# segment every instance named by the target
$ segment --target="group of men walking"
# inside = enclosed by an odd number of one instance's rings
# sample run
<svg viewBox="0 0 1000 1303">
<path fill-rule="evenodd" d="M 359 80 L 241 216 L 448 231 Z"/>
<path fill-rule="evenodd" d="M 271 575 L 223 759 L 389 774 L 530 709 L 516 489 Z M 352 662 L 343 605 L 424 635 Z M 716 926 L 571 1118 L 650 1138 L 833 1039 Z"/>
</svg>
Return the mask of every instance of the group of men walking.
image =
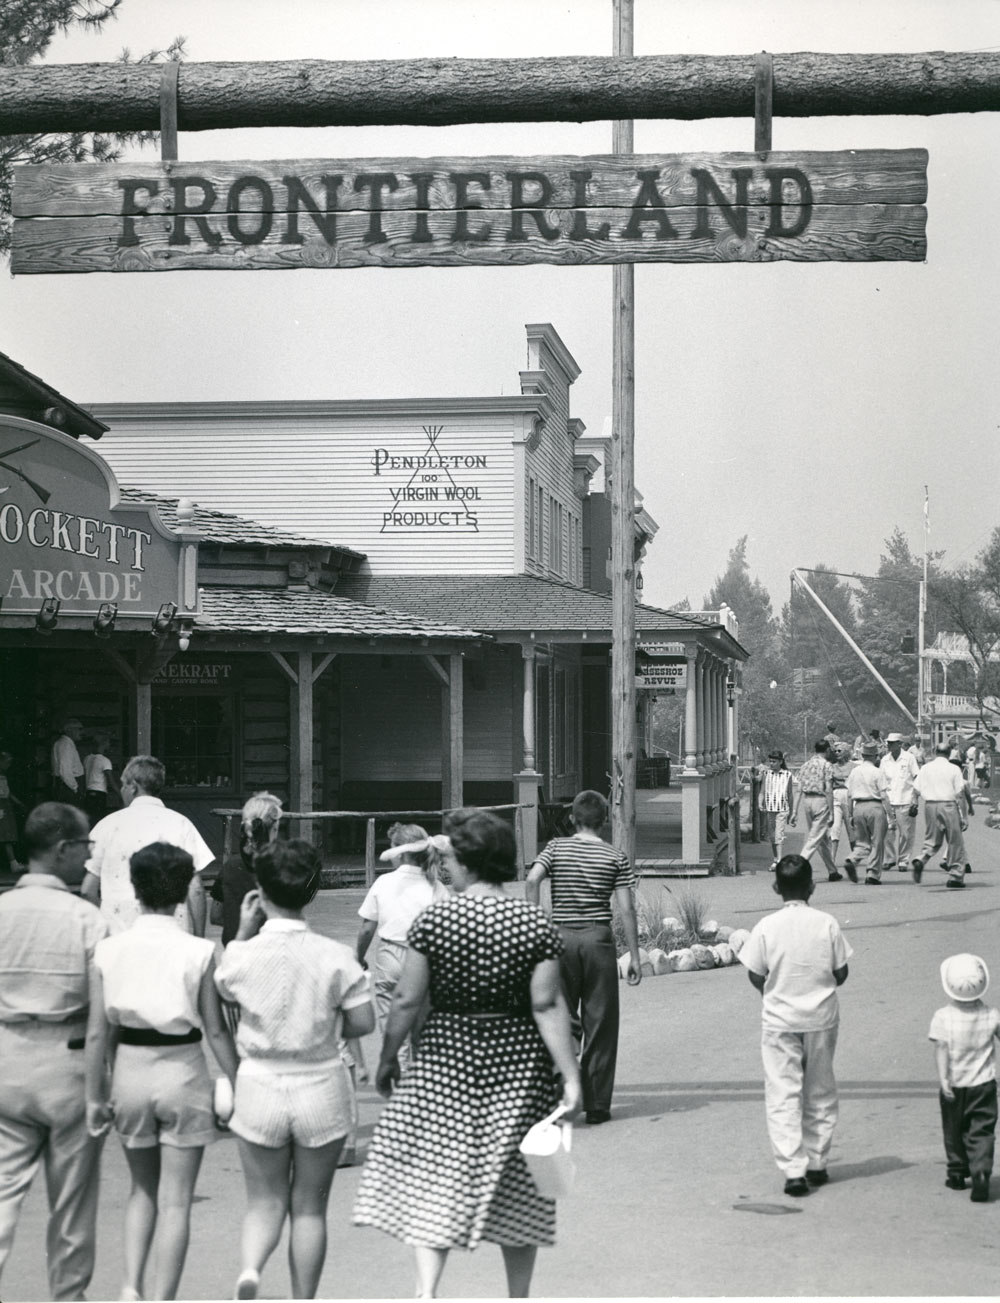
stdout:
<svg viewBox="0 0 1000 1303">
<path fill-rule="evenodd" d="M 888 733 L 883 752 L 880 739 L 869 738 L 860 745 L 860 762 L 854 763 L 852 747 L 837 740 L 832 731 L 815 743 L 814 753 L 802 766 L 794 783 L 784 766 L 780 751 L 771 753 L 758 798 L 772 831 L 781 830 L 782 837 L 771 836 L 776 862 L 780 858 L 784 825 L 795 827 L 801 818 L 805 839 L 801 853 L 807 861 L 818 855 L 830 882 L 843 880 L 836 861 L 839 840 L 845 834 L 851 847 L 842 868 L 853 883 L 862 869 L 866 885 L 880 885 L 885 870 L 910 871 L 918 884 L 927 861 L 944 847 L 942 867 L 947 873 L 947 887 L 963 889 L 965 875 L 972 871 L 966 857 L 963 833 L 974 810 L 970 790 L 961 767 L 950 760 L 951 743 L 937 745 L 934 759 L 922 766 L 899 732 Z M 924 838 L 919 855 L 912 856 L 920 797 L 924 801 L 925 823 Z"/>
</svg>

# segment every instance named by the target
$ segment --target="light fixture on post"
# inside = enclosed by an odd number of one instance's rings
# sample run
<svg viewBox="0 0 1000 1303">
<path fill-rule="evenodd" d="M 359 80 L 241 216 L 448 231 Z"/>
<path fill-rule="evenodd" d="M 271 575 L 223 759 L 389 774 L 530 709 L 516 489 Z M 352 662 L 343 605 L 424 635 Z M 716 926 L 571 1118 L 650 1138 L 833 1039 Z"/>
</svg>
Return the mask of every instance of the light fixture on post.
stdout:
<svg viewBox="0 0 1000 1303">
<path fill-rule="evenodd" d="M 192 626 L 190 621 L 184 621 L 180 623 L 178 635 L 178 647 L 181 652 L 185 652 L 189 649 L 192 630 Z"/>
<path fill-rule="evenodd" d="M 60 600 L 55 598 L 47 598 L 43 600 L 41 608 L 36 616 L 35 625 L 38 633 L 49 636 L 58 623 L 58 614 L 61 604 Z"/>
<path fill-rule="evenodd" d="M 152 622 L 152 635 L 159 639 L 163 639 L 170 633 L 174 618 L 177 612 L 177 604 L 170 602 L 162 603 Z"/>
<path fill-rule="evenodd" d="M 731 669 L 726 679 L 726 686 L 727 702 L 730 707 L 735 704 L 736 694 L 736 681 Z"/>
<path fill-rule="evenodd" d="M 118 611 L 118 603 L 102 602 L 93 621 L 93 630 L 96 637 L 103 640 L 109 640 L 114 629 Z"/>
</svg>

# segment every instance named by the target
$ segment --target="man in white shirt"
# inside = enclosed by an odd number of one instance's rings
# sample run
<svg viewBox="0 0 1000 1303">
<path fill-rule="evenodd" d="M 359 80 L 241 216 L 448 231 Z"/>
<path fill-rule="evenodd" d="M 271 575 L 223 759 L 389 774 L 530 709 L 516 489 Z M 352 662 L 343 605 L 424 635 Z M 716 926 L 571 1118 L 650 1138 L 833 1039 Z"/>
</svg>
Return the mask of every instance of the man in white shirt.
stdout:
<svg viewBox="0 0 1000 1303">
<path fill-rule="evenodd" d="M 857 880 L 851 869 L 865 856 L 865 882 L 869 885 L 880 885 L 883 867 L 884 847 L 888 822 L 888 806 L 885 777 L 878 765 L 878 743 L 871 741 L 862 745 L 862 762 L 847 777 L 847 787 L 851 821 L 855 831 L 855 848 L 845 862 L 845 868 L 852 880 Z"/>
<path fill-rule="evenodd" d="M 79 719 L 69 718 L 64 721 L 62 732 L 52 745 L 51 752 L 52 800 L 82 807 L 84 794 L 80 780 L 84 774 L 84 767 L 79 754 L 78 745 L 83 735 L 83 726 Z"/>
<path fill-rule="evenodd" d="M 897 866 L 899 871 L 906 872 L 909 866 L 915 828 L 915 818 L 909 814 L 909 809 L 915 802 L 914 783 L 920 768 L 912 752 L 903 750 L 901 733 L 891 731 L 886 738 L 888 752 L 881 760 L 880 769 L 886 781 L 890 812 L 887 843 L 890 849 L 884 865 L 887 870 Z"/>
<path fill-rule="evenodd" d="M 175 917 L 181 926 L 199 936 L 204 936 L 206 921 L 206 901 L 200 873 L 216 859 L 193 823 L 183 815 L 166 807 L 159 795 L 165 785 L 165 770 L 161 761 L 151 756 L 134 756 L 126 765 L 121 776 L 121 792 L 124 808 L 108 815 L 97 823 L 92 832 L 93 846 L 81 890 L 83 897 L 99 905 L 113 932 L 129 927 L 140 912 L 130 878 L 130 857 L 136 851 L 154 842 L 165 842 L 187 851 L 194 861 L 195 871 L 185 904 L 178 907 Z"/>
<path fill-rule="evenodd" d="M 920 855 L 912 860 L 913 880 L 919 884 L 925 863 L 940 849 L 943 841 L 947 838 L 947 851 L 941 867 L 948 872 L 947 887 L 963 889 L 966 855 L 962 830 L 964 820 L 961 807 L 965 800 L 966 786 L 962 770 L 949 761 L 950 743 L 942 742 L 937 745 L 935 759 L 921 768 L 914 783 L 915 793 L 923 797 L 925 813 L 925 836 Z M 915 804 L 910 807 L 915 812 Z"/>
</svg>

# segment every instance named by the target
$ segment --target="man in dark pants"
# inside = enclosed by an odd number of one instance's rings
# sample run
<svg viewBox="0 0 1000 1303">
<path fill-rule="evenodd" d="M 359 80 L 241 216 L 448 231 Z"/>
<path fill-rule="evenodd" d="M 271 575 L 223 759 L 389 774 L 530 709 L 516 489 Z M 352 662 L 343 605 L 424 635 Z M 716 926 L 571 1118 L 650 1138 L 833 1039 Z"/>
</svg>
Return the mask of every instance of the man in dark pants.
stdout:
<svg viewBox="0 0 1000 1303">
<path fill-rule="evenodd" d="M 572 810 L 574 836 L 554 839 L 540 852 L 527 877 L 526 898 L 538 905 L 542 879 L 551 878 L 552 919 L 558 928 L 565 948 L 560 960 L 563 989 L 572 1019 L 582 1027 L 581 1075 L 584 1105 L 587 1123 L 598 1124 L 609 1121 L 616 1065 L 619 1022 L 619 982 L 616 949 L 611 926 L 611 899 L 614 895 L 625 933 L 630 957 L 627 978 L 629 985 L 637 985 L 641 979 L 637 924 L 633 896 L 636 877 L 626 857 L 602 840 L 599 834 L 607 818 L 607 802 L 598 792 L 584 790 L 574 799 Z"/>
<path fill-rule="evenodd" d="M 85 795 L 83 780 L 84 767 L 79 754 L 78 745 L 83 735 L 83 727 L 79 719 L 69 718 L 64 721 L 62 731 L 51 747 L 52 800 L 77 806 L 82 808 Z"/>
</svg>

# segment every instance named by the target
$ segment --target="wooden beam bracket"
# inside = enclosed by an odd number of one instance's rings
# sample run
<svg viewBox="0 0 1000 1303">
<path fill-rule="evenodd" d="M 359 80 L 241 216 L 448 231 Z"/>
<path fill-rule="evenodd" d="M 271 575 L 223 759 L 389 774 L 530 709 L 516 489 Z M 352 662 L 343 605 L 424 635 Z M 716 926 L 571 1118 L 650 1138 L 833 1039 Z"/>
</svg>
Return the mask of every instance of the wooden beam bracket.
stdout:
<svg viewBox="0 0 1000 1303">
<path fill-rule="evenodd" d="M 773 57 L 769 52 L 761 51 L 754 56 L 754 92 L 755 136 L 754 151 L 760 154 L 770 153 L 772 146 L 773 87 Z"/>
<path fill-rule="evenodd" d="M 176 161 L 178 157 L 178 82 L 179 62 L 169 60 L 162 65 L 159 96 L 161 157 L 163 161 Z"/>
</svg>

